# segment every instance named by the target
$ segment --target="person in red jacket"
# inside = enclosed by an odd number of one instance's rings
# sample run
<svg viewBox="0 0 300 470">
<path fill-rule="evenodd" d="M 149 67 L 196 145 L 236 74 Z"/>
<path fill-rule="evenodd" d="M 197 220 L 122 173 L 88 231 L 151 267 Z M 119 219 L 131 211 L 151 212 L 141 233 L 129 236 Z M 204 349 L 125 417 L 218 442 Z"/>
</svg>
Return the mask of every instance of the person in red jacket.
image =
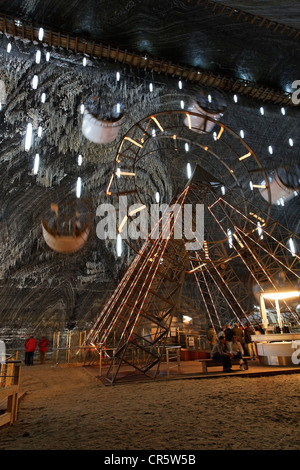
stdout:
<svg viewBox="0 0 300 470">
<path fill-rule="evenodd" d="M 33 336 L 30 336 L 25 342 L 25 365 L 33 365 L 33 360 L 34 354 L 36 347 L 37 342 L 36 341 Z"/>
<path fill-rule="evenodd" d="M 44 337 L 42 337 L 39 342 L 38 344 L 39 348 L 40 358 L 40 363 L 43 364 L 45 363 L 45 359 L 47 350 L 49 345 L 49 341 Z"/>
</svg>

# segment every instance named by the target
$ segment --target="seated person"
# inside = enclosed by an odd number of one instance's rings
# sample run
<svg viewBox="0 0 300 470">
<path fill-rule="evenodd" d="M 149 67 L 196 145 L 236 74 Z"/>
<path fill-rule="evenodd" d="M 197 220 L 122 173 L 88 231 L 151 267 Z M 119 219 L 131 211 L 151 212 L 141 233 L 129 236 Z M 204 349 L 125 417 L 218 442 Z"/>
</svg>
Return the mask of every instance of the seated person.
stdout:
<svg viewBox="0 0 300 470">
<path fill-rule="evenodd" d="M 243 356 L 244 353 L 243 348 L 240 342 L 239 341 L 237 336 L 233 336 L 233 339 L 231 345 L 231 352 L 233 356 L 233 358 L 238 359 L 240 359 L 239 364 L 240 362 L 240 368 L 243 369 L 244 369 L 244 365 Z"/>
<path fill-rule="evenodd" d="M 217 360 L 221 360 L 223 365 L 223 372 L 230 372 L 232 371 L 231 366 L 231 360 L 232 354 L 229 350 L 228 352 L 225 336 L 220 336 L 217 340 L 216 344 L 213 347 L 211 353 L 211 358 Z"/>
</svg>

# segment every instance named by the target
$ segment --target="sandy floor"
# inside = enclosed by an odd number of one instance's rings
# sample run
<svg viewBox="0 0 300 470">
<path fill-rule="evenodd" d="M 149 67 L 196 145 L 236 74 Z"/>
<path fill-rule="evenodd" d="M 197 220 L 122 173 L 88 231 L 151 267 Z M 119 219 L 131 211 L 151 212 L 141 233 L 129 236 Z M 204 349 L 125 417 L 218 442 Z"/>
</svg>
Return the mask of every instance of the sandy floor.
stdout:
<svg viewBox="0 0 300 470">
<path fill-rule="evenodd" d="M 28 391 L 21 401 L 18 420 L 12 427 L 0 429 L 0 450 L 7 450 L 163 450 L 224 450 L 228 449 L 251 450 L 300 450 L 300 409 L 299 402 L 300 374 L 253 378 L 226 377 L 204 380 L 193 379 L 105 386 L 83 367 L 71 368 L 34 365 L 22 368 L 22 388 Z"/>
</svg>

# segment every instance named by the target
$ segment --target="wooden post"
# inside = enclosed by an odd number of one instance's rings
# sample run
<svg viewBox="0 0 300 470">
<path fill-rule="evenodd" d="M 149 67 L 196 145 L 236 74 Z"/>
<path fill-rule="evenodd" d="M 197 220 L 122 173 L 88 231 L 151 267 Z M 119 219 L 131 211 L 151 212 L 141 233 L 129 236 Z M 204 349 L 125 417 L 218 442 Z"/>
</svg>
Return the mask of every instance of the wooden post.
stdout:
<svg viewBox="0 0 300 470">
<path fill-rule="evenodd" d="M 86 331 L 84 331 L 84 359 L 83 361 L 85 365 L 86 355 Z"/>
<path fill-rule="evenodd" d="M 54 363 L 54 359 L 55 343 L 55 338 L 56 334 L 54 331 L 53 336 L 52 351 L 52 360 Z"/>
<path fill-rule="evenodd" d="M 56 364 L 58 364 L 59 356 L 59 343 L 60 337 L 60 333 L 58 330 L 57 334 L 56 343 Z"/>
<path fill-rule="evenodd" d="M 179 346 L 177 349 L 177 359 L 178 369 L 178 373 L 181 374 L 181 365 L 180 356 L 180 352 L 181 348 Z"/>
<path fill-rule="evenodd" d="M 79 341 L 79 355 L 78 362 L 81 362 L 82 350 L 81 352 L 82 340 L 82 332 L 80 332 Z"/>
<path fill-rule="evenodd" d="M 169 379 L 170 374 L 169 365 L 169 350 L 168 348 L 164 349 L 166 350 L 166 355 L 167 371 L 167 376 Z"/>
<path fill-rule="evenodd" d="M 6 368 L 6 364 L 5 363 L 1 363 L 0 372 L 0 387 L 4 387 L 5 385 Z"/>
<path fill-rule="evenodd" d="M 100 348 L 99 361 L 99 375 L 101 378 L 102 372 L 102 348 Z"/>
</svg>

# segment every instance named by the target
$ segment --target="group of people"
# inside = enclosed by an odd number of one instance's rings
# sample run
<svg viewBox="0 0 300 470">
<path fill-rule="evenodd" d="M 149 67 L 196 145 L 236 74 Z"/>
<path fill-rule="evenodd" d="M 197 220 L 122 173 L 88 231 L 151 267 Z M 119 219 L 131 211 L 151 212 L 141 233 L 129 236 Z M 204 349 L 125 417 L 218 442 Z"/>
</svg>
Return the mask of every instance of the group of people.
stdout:
<svg viewBox="0 0 300 470">
<path fill-rule="evenodd" d="M 223 372 L 231 372 L 232 363 L 231 358 L 239 359 L 241 369 L 244 369 L 244 365 L 243 356 L 249 356 L 253 359 L 256 359 L 257 353 L 255 344 L 252 340 L 251 336 L 255 334 L 264 334 L 263 329 L 258 325 L 254 330 L 248 322 L 245 326 L 243 326 L 236 323 L 232 329 L 228 323 L 217 336 L 212 324 L 208 332 L 207 336 L 210 346 L 212 359 L 221 360 L 223 365 Z"/>
<path fill-rule="evenodd" d="M 46 355 L 47 349 L 48 351 L 49 342 L 47 338 L 43 337 L 37 342 L 35 338 L 31 335 L 25 342 L 25 365 L 33 365 L 33 363 L 34 355 L 37 345 L 39 349 L 40 359 L 40 363 L 43 364 L 45 363 Z"/>
</svg>

